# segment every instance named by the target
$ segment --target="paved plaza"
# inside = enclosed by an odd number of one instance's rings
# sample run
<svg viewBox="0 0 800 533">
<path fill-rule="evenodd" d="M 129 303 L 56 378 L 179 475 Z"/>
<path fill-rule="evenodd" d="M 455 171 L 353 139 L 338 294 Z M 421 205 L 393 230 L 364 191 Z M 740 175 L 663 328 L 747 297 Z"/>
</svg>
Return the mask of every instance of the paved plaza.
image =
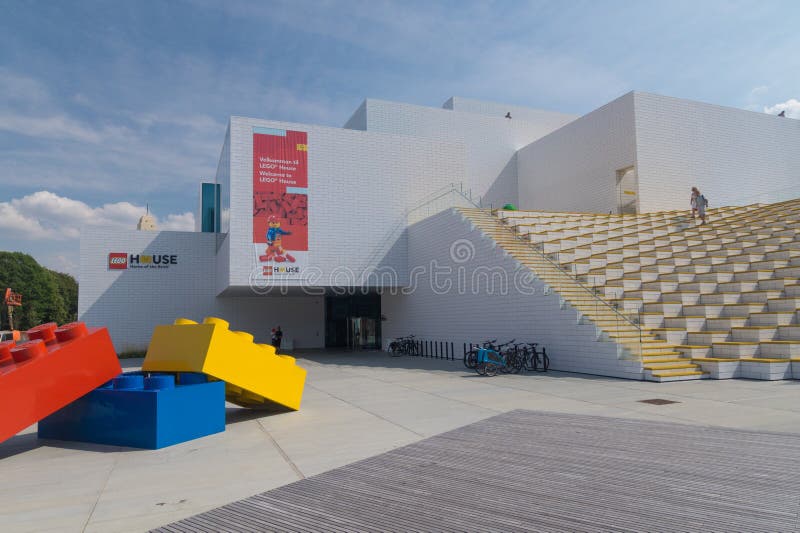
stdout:
<svg viewBox="0 0 800 533">
<path fill-rule="evenodd" d="M 391 358 L 382 353 L 366 352 L 352 353 L 312 352 L 298 354 L 298 363 L 310 370 L 301 411 L 270 416 L 230 406 L 226 432 L 156 451 L 53 441 L 38 441 L 33 427 L 0 445 L 0 521 L 5 531 L 144 531 L 182 519 L 420 441 L 510 411 L 521 410 L 563 415 L 590 415 L 640 421 L 685 424 L 800 435 L 800 381 L 707 380 L 660 384 L 554 372 L 485 378 L 465 369 L 460 362 L 412 358 Z M 667 399 L 676 402 L 657 406 L 640 400 Z M 670 442 L 669 432 L 660 432 L 663 444 Z M 627 425 L 647 431 L 647 423 Z M 125 366 L 134 369 L 139 361 L 131 360 Z"/>
</svg>

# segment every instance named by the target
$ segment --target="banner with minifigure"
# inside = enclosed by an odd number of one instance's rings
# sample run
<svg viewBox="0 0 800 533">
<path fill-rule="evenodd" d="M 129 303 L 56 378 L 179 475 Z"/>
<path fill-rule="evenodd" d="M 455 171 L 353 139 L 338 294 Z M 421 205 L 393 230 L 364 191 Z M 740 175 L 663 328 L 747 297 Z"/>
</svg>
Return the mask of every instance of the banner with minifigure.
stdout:
<svg viewBox="0 0 800 533">
<path fill-rule="evenodd" d="M 257 278 L 299 278 L 307 265 L 308 253 L 308 157 L 307 132 L 253 127 L 253 240 Z"/>
</svg>

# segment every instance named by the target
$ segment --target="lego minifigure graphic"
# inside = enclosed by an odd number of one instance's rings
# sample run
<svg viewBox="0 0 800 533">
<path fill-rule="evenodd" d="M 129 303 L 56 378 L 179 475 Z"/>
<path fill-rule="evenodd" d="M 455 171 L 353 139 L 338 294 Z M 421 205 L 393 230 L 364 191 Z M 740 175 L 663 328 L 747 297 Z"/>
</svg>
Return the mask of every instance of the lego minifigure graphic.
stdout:
<svg viewBox="0 0 800 533">
<path fill-rule="evenodd" d="M 289 235 L 292 233 L 281 229 L 281 223 L 275 215 L 270 215 L 268 219 L 268 228 L 266 236 L 267 247 L 265 251 L 265 255 L 261 255 L 259 258 L 261 262 L 283 262 L 288 261 L 294 263 L 296 259 L 290 254 L 284 250 L 281 243 L 282 239 L 282 235 Z"/>
</svg>

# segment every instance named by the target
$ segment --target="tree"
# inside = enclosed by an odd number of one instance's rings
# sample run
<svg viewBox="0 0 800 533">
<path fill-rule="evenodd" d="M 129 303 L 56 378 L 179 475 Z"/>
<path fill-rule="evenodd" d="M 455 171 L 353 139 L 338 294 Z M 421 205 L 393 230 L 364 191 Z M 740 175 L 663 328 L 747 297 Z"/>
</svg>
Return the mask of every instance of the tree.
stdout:
<svg viewBox="0 0 800 533">
<path fill-rule="evenodd" d="M 50 270 L 51 275 L 55 278 L 61 296 L 66 307 L 67 316 L 66 321 L 71 322 L 77 320 L 78 306 L 78 285 L 74 277 L 68 274 Z"/>
<path fill-rule="evenodd" d="M 15 329 L 25 330 L 44 322 L 54 322 L 61 324 L 77 319 L 77 284 L 72 276 L 51 271 L 41 266 L 29 255 L 17 252 L 0 252 L 0 289 L 4 292 L 7 287 L 23 295 L 23 306 L 15 312 Z M 8 325 L 7 310 L 4 305 L 0 311 L 0 323 L 4 329 Z"/>
</svg>

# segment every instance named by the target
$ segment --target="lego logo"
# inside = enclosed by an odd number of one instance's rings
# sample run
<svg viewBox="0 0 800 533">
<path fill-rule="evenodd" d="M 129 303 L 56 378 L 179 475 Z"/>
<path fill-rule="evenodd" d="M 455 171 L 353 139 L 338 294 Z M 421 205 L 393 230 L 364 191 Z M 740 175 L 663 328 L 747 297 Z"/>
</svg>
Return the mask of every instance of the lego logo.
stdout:
<svg viewBox="0 0 800 533">
<path fill-rule="evenodd" d="M 110 253 L 108 257 L 108 269 L 128 269 L 128 257 L 127 253 Z"/>
</svg>

